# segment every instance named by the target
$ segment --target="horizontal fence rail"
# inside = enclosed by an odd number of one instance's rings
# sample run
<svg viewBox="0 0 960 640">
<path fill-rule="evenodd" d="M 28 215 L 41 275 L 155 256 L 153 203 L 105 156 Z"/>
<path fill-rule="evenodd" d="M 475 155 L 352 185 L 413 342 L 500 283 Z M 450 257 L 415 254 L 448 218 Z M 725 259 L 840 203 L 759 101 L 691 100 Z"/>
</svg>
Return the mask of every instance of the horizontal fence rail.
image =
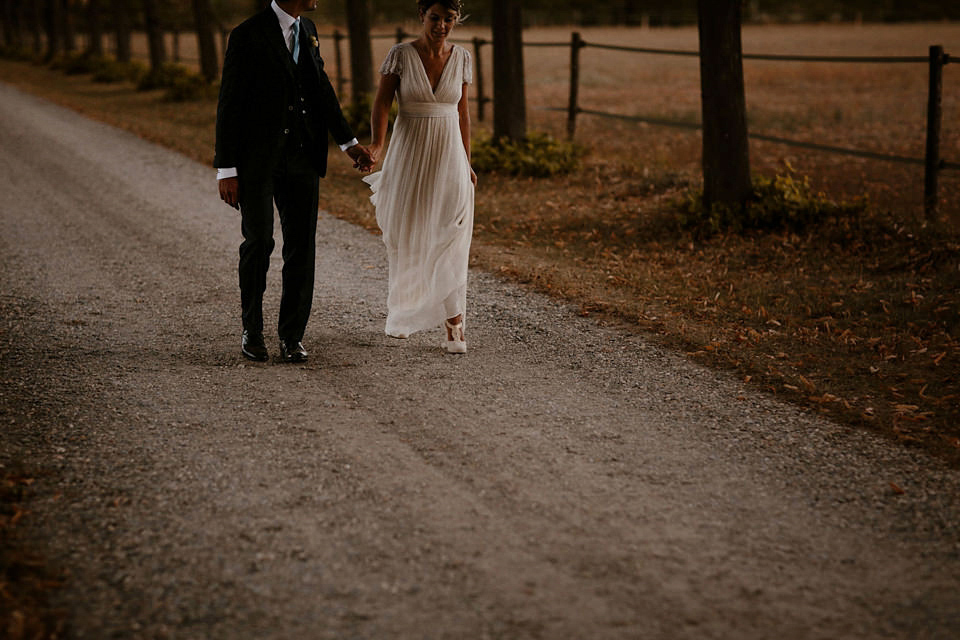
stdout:
<svg viewBox="0 0 960 640">
<path fill-rule="evenodd" d="M 834 146 L 817 143 L 799 141 L 760 133 L 748 133 L 748 137 L 752 139 L 830 153 L 905 164 L 918 165 L 925 165 L 925 159 Z M 699 123 L 644 116 L 636 116 L 621 114 L 614 114 L 590 109 L 578 108 L 578 113 L 652 125 L 698 131 L 702 129 L 702 125 Z M 564 107 L 539 107 L 541 111 L 561 112 L 565 113 L 569 110 Z M 948 169 L 960 169 L 960 164 L 947 162 L 942 162 L 941 167 Z"/>
</svg>

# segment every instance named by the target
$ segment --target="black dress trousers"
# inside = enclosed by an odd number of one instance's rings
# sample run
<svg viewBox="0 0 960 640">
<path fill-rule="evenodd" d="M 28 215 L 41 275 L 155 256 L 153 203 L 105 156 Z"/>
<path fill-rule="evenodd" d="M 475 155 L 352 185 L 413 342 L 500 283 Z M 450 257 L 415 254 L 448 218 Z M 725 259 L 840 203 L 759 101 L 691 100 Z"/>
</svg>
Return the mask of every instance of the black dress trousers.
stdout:
<svg viewBox="0 0 960 640">
<path fill-rule="evenodd" d="M 263 332 L 262 304 L 270 258 L 274 247 L 274 202 L 279 213 L 283 246 L 282 291 L 278 322 L 278 334 L 281 339 L 294 342 L 302 340 L 311 309 L 314 283 L 319 177 L 302 146 L 302 138 L 294 128 L 289 134 L 279 161 L 270 179 L 246 184 L 241 180 L 240 200 L 243 242 L 240 247 L 239 272 L 243 326 L 250 332 Z"/>
</svg>

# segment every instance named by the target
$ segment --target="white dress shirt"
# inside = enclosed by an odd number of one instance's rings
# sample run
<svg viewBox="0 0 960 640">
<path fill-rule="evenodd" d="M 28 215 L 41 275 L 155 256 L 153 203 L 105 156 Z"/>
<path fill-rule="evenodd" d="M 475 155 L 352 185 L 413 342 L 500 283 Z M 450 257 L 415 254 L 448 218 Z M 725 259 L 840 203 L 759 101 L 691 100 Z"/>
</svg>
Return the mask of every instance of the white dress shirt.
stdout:
<svg viewBox="0 0 960 640">
<path fill-rule="evenodd" d="M 271 6 L 279 21 L 281 28 L 288 49 L 292 54 L 294 45 L 295 28 L 298 24 L 297 19 L 290 15 L 280 8 L 275 0 L 272 1 Z M 238 176 L 238 172 L 236 167 L 228 168 L 217 168 L 217 180 Z M 358 144 L 358 140 L 355 138 L 348 142 L 339 146 L 342 151 L 346 151 L 349 148 Z"/>
</svg>

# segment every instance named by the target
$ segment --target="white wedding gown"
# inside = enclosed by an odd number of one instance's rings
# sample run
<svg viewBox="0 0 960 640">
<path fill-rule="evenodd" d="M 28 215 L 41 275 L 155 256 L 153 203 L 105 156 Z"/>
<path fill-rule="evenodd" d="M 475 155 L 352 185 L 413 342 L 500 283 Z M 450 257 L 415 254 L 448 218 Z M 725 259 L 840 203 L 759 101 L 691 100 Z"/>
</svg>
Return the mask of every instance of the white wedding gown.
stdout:
<svg viewBox="0 0 960 640">
<path fill-rule="evenodd" d="M 464 84 L 472 81 L 471 53 L 455 44 L 434 92 L 419 55 L 411 44 L 405 43 L 392 47 L 380 69 L 381 74 L 397 74 L 400 78 L 397 96 L 399 111 L 381 171 L 364 178 L 370 186 L 377 219 L 388 252 L 389 274 L 388 313 L 385 330 L 388 335 L 400 337 L 442 325 L 445 320 L 465 313 L 468 260 L 474 216 L 474 189 L 470 176 L 470 167 L 459 128 L 458 106 Z"/>
</svg>

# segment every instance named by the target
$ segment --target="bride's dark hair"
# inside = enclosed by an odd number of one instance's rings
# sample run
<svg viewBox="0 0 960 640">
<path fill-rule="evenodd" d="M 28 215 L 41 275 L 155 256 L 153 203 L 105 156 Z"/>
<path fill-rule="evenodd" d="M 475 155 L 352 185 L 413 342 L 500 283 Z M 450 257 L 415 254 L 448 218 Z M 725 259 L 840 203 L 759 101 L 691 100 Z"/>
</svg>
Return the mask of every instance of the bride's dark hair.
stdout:
<svg viewBox="0 0 960 640">
<path fill-rule="evenodd" d="M 466 17 L 463 12 L 463 2 L 460 0 L 417 0 L 418 8 L 420 15 L 424 15 L 429 8 L 438 3 L 448 10 L 458 14 L 458 23 L 462 22 Z"/>
</svg>

